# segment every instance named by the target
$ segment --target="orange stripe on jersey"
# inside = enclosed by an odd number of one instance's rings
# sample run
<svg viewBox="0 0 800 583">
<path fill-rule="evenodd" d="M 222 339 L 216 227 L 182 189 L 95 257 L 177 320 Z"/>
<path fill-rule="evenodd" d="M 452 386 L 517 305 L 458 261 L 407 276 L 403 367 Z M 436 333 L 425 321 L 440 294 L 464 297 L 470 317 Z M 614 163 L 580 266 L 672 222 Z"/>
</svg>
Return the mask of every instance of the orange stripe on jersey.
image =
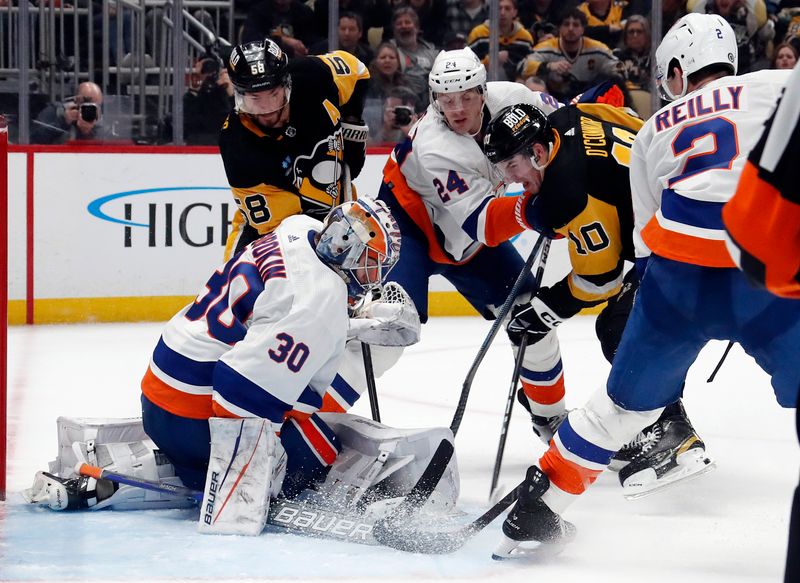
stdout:
<svg viewBox="0 0 800 583">
<path fill-rule="evenodd" d="M 296 410 L 290 410 L 284 414 L 284 421 L 290 418 L 295 420 L 299 422 L 303 422 L 309 419 L 312 414 L 313 413 L 309 413 Z"/>
<path fill-rule="evenodd" d="M 212 401 L 212 406 L 213 416 L 217 417 L 228 418 L 241 418 L 240 416 L 224 408 L 222 405 L 215 401 Z"/>
<path fill-rule="evenodd" d="M 653 216 L 642 231 L 641 235 L 644 241 L 653 253 L 665 258 L 701 266 L 723 268 L 736 267 L 726 248 L 724 241 L 708 239 L 680 233 L 666 229 L 657 222 L 657 216 Z"/>
<path fill-rule="evenodd" d="M 141 383 L 142 393 L 153 403 L 163 409 L 177 416 L 195 419 L 207 419 L 213 415 L 211 395 L 193 395 L 179 390 L 169 385 L 154 375 L 149 366 Z"/>
<path fill-rule="evenodd" d="M 539 464 L 542 470 L 546 473 L 553 484 L 569 494 L 580 495 L 595 481 L 601 470 L 592 470 L 565 459 L 558 450 L 552 440 L 549 448 L 541 458 Z"/>
<path fill-rule="evenodd" d="M 736 195 L 723 207 L 722 216 L 728 230 L 737 245 L 765 266 L 765 281 L 761 282 L 768 290 L 783 297 L 800 298 L 800 282 L 796 279 L 800 273 L 800 235 L 797 227 L 800 223 L 800 205 L 787 200 L 778 189 L 758 176 L 758 170 L 749 160 L 742 173 Z"/>
<path fill-rule="evenodd" d="M 409 187 L 395 160 L 390 157 L 387 161 L 384 170 L 384 180 L 387 184 L 391 184 L 391 189 L 396 199 L 414 222 L 423 232 L 428 242 L 428 249 L 430 258 L 437 263 L 450 264 L 462 264 L 469 260 L 456 262 L 447 255 L 439 243 L 435 235 L 434 229 L 422 199 L 419 194 Z"/>
<path fill-rule="evenodd" d="M 489 202 L 486 210 L 485 233 L 486 244 L 493 247 L 510 239 L 524 230 L 523 226 L 519 224 L 517 217 L 517 206 L 521 198 L 523 203 L 525 195 L 519 196 L 499 197 Z"/>
<path fill-rule="evenodd" d="M 325 464 L 330 465 L 334 462 L 338 454 L 336 450 L 321 432 L 312 419 L 301 420 L 293 419 L 299 429 L 314 449 L 318 454 Z"/>
<path fill-rule="evenodd" d="M 555 384 L 547 386 L 530 384 L 523 380 L 522 385 L 525 395 L 531 400 L 537 403 L 545 405 L 549 405 L 557 403 L 565 397 L 565 383 L 563 373 Z"/>
<path fill-rule="evenodd" d="M 346 411 L 327 391 L 323 397 L 323 404 L 319 412 L 327 412 L 342 413 Z"/>
</svg>

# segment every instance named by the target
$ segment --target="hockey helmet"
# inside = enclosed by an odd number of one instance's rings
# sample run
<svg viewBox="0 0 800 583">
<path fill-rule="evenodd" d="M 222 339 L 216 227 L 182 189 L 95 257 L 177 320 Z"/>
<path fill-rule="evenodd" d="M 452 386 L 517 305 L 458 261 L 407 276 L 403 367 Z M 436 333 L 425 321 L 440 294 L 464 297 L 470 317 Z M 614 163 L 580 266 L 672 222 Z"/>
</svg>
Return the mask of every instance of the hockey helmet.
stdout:
<svg viewBox="0 0 800 583">
<path fill-rule="evenodd" d="M 364 198 L 345 203 L 334 208 L 326 217 L 316 245 L 316 252 L 320 259 L 341 275 L 347 284 L 349 298 L 353 304 L 357 301 L 368 291 L 379 286 L 385 278 L 398 259 L 401 241 L 399 229 L 396 222 L 383 202 Z"/>
<path fill-rule="evenodd" d="M 227 68 L 231 82 L 235 90 L 236 110 L 248 113 L 262 113 L 256 111 L 248 112 L 244 99 L 245 94 L 269 90 L 281 86 L 286 88 L 285 102 L 288 102 L 291 85 L 291 80 L 288 70 L 288 58 L 277 43 L 268 38 L 261 41 L 256 41 L 237 45 L 232 51 L 227 64 Z"/>
<path fill-rule="evenodd" d="M 527 104 L 518 104 L 511 106 L 505 107 L 496 114 L 488 124 L 484 139 L 484 151 L 487 157 L 493 164 L 497 164 L 514 156 L 519 153 L 526 152 L 530 156 L 533 143 L 537 141 L 549 144 L 553 141 L 552 129 L 546 115 L 535 106 Z"/>
<path fill-rule="evenodd" d="M 440 52 L 435 59 L 428 77 L 431 103 L 435 104 L 437 94 L 459 92 L 474 88 L 478 88 L 481 93 L 485 93 L 487 76 L 485 67 L 477 56 L 470 48 L 460 49 Z"/>
<path fill-rule="evenodd" d="M 671 101 L 686 95 L 688 76 L 710 65 L 721 64 L 728 66 L 732 74 L 736 75 L 738 67 L 738 48 L 735 34 L 729 23 L 719 15 L 713 14 L 690 13 L 678 20 L 666 34 L 656 51 L 656 80 L 660 95 L 666 100 Z M 679 95 L 674 95 L 667 85 L 670 64 L 676 60 L 682 71 L 683 79 L 683 89 Z"/>
</svg>

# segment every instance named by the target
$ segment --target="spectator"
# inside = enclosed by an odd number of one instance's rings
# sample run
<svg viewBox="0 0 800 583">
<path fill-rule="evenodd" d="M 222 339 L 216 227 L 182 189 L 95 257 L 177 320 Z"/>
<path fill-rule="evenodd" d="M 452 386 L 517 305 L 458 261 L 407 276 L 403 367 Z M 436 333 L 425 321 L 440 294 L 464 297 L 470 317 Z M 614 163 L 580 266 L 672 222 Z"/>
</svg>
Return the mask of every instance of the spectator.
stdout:
<svg viewBox="0 0 800 583">
<path fill-rule="evenodd" d="M 524 78 L 535 74 L 545 79 L 549 92 L 561 102 L 569 102 L 571 98 L 603 80 L 619 80 L 622 75 L 620 63 L 605 44 L 584 36 L 587 16 L 576 8 L 565 13 L 559 24 L 559 36 L 535 45 L 533 53 L 520 63 L 519 73 Z"/>
<path fill-rule="evenodd" d="M 445 32 L 446 32 L 447 12 L 446 0 L 407 0 L 408 4 L 416 11 L 419 18 L 422 38 L 437 47 L 442 46 Z"/>
<path fill-rule="evenodd" d="M 530 29 L 538 23 L 552 25 L 555 29 L 555 23 L 558 17 L 557 10 L 560 6 L 560 3 L 549 0 L 523 0 L 518 4 L 519 14 L 519 18 L 523 25 Z"/>
<path fill-rule="evenodd" d="M 459 50 L 465 48 L 467 36 L 460 32 L 447 32 L 444 37 L 442 49 L 447 51 L 452 50 Z"/>
<path fill-rule="evenodd" d="M 34 121 L 31 133 L 31 142 L 41 144 L 62 144 L 69 141 L 78 140 L 103 140 L 106 134 L 102 124 L 102 110 L 103 94 L 99 86 L 92 82 L 83 82 L 78 87 L 77 95 L 62 103 L 58 102 L 49 104 L 42 110 Z"/>
<path fill-rule="evenodd" d="M 391 10 L 386 0 L 339 0 L 339 15 L 349 12 L 357 14 L 362 17 L 363 30 L 367 31 L 371 28 L 389 27 L 391 16 Z M 326 38 L 328 34 L 328 14 L 329 0 L 314 0 L 313 6 L 315 35 L 319 38 Z"/>
<path fill-rule="evenodd" d="M 408 85 L 404 74 L 400 71 L 400 55 L 397 46 L 390 42 L 384 42 L 379 45 L 377 51 L 376 56 L 369 66 L 370 76 L 367 94 L 368 98 L 379 98 L 382 100 L 386 98 L 391 90 L 399 86 L 406 86 Z"/>
<path fill-rule="evenodd" d="M 776 47 L 772 61 L 771 66 L 772 69 L 793 69 L 797 63 L 798 57 L 798 52 L 792 44 L 788 43 L 781 43 Z"/>
<path fill-rule="evenodd" d="M 217 145 L 220 130 L 234 103 L 234 89 L 230 81 L 227 70 L 216 56 L 210 55 L 198 60 L 194 68 L 190 86 L 183 99 L 184 115 L 184 130 L 186 143 L 192 145 Z"/>
<path fill-rule="evenodd" d="M 304 56 L 308 54 L 308 49 L 317 39 L 314 33 L 312 9 L 300 0 L 262 0 L 252 6 L 244 23 L 241 38 L 242 43 L 263 41 L 265 37 L 271 38 L 291 57 Z"/>
<path fill-rule="evenodd" d="M 367 146 L 386 145 L 394 145 L 407 137 L 410 129 L 419 117 L 420 102 L 416 95 L 409 89 L 404 87 L 396 87 L 390 92 L 383 105 L 382 124 L 375 128 L 370 125 L 370 139 Z"/>
<path fill-rule="evenodd" d="M 767 18 L 765 0 L 688 0 L 686 4 L 688 11 L 693 12 L 718 14 L 724 18 L 732 27 L 736 36 L 738 48 L 738 69 L 740 74 L 750 72 L 766 66 L 766 43 L 772 39 L 775 33 L 773 22 Z"/>
<path fill-rule="evenodd" d="M 588 17 L 585 35 L 606 44 L 610 47 L 617 47 L 620 43 L 625 20 L 630 13 L 628 2 L 624 0 L 586 0 L 577 7 Z"/>
<path fill-rule="evenodd" d="M 446 0 L 447 12 L 446 10 L 447 31 L 454 34 L 460 33 L 467 37 L 472 30 L 474 28 L 489 18 L 488 6 L 484 2 L 484 0 Z"/>
<path fill-rule="evenodd" d="M 406 77 L 409 87 L 418 95 L 427 97 L 428 76 L 438 51 L 434 46 L 420 37 L 419 18 L 413 8 L 407 6 L 399 8 L 394 12 L 392 25 L 394 38 L 390 41 L 397 46 L 400 59 L 400 69 Z"/>
<path fill-rule="evenodd" d="M 558 37 L 558 27 L 550 22 L 544 21 L 535 22 L 530 29 L 532 35 L 534 39 L 534 46 L 549 39 Z"/>
<path fill-rule="evenodd" d="M 344 12 L 340 14 L 338 28 L 338 49 L 343 50 L 355 56 L 363 63 L 369 63 L 374 59 L 374 54 L 370 46 L 366 43 L 362 42 L 363 30 L 363 21 L 360 15 L 353 12 Z M 324 39 L 319 41 L 312 46 L 310 53 L 316 55 L 323 54 L 328 52 L 328 40 Z"/>
<path fill-rule="evenodd" d="M 613 51 L 621 64 L 624 85 L 631 98 L 633 107 L 643 119 L 647 119 L 652 112 L 651 95 L 650 91 L 651 87 L 650 60 L 651 38 L 649 21 L 641 15 L 632 15 L 627 19 L 624 29 L 624 47 Z"/>
<path fill-rule="evenodd" d="M 800 39 L 800 0 L 786 0 L 780 4 L 780 11 L 778 12 L 775 26 L 776 30 L 776 37 L 784 42 L 791 42 L 797 50 L 799 45 L 794 43 Z"/>
<path fill-rule="evenodd" d="M 533 43 L 533 38 L 530 33 L 517 19 L 518 13 L 516 0 L 499 0 L 499 20 L 498 24 L 499 36 L 499 50 L 498 57 L 500 66 L 501 75 L 499 80 L 515 80 L 517 65 L 532 51 Z M 486 20 L 471 31 L 468 40 L 469 46 L 487 67 L 489 62 L 489 51 L 490 21 Z"/>
</svg>

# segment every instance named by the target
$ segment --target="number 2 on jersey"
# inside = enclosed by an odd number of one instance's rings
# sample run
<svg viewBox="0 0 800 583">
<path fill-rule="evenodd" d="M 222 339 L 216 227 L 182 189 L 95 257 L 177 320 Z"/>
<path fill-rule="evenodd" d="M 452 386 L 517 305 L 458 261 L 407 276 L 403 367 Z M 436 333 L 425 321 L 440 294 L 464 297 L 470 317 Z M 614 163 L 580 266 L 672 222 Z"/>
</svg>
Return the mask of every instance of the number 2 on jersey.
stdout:
<svg viewBox="0 0 800 583">
<path fill-rule="evenodd" d="M 706 171 L 715 169 L 730 170 L 736 157 L 739 155 L 738 136 L 736 125 L 725 117 L 715 117 L 683 126 L 673 140 L 672 145 L 673 152 L 676 157 L 680 156 L 697 148 L 696 143 L 702 138 L 709 136 L 713 137 L 714 148 L 710 151 L 703 151 L 691 154 L 687 157 L 681 173 L 668 181 L 668 186 L 671 187 L 682 180 Z"/>
</svg>

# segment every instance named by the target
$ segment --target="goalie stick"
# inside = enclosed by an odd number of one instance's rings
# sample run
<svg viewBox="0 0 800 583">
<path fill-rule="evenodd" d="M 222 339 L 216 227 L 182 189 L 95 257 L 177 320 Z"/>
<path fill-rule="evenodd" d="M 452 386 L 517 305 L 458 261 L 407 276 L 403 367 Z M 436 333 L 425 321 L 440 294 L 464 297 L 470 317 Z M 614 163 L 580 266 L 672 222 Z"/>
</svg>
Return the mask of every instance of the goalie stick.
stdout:
<svg viewBox="0 0 800 583">
<path fill-rule="evenodd" d="M 524 482 L 516 487 L 480 516 L 471 522 L 455 530 L 435 531 L 409 528 L 397 523 L 392 524 L 386 519 L 377 521 L 373 528 L 373 536 L 384 545 L 403 551 L 424 554 L 445 554 L 453 552 L 459 549 L 517 501 L 519 489 Z"/>
<path fill-rule="evenodd" d="M 368 545 L 382 545 L 399 548 L 385 542 L 374 535 L 376 522 L 372 519 L 341 511 L 325 509 L 315 504 L 292 500 L 278 499 L 271 502 L 266 525 L 287 529 L 306 536 L 339 540 Z M 449 463 L 454 451 L 452 443 L 443 439 L 416 484 L 388 517 L 397 525 L 401 516 L 407 518 L 426 502 L 438 484 Z M 79 475 L 108 480 L 116 483 L 191 499 L 201 503 L 203 498 L 203 492 L 166 482 L 150 480 L 122 474 L 87 464 L 81 464 L 78 470 Z"/>
</svg>

